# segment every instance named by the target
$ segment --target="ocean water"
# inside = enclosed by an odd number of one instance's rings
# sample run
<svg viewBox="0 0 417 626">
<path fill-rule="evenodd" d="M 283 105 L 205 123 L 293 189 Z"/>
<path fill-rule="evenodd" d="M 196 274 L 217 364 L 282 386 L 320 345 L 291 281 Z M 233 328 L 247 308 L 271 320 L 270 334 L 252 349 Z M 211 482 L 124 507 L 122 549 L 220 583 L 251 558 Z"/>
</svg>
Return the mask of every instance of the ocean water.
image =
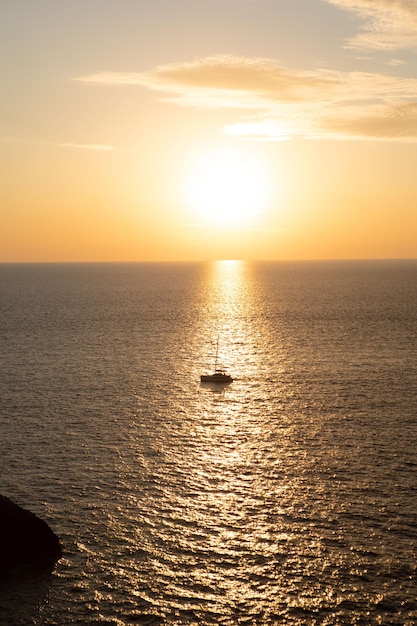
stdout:
<svg viewBox="0 0 417 626">
<path fill-rule="evenodd" d="M 21 576 L 0 583 L 0 625 L 49 625 L 214 624 L 229 625 L 415 625 L 417 621 L 417 261 L 282 263 L 0 265 L 0 492 L 46 520 L 61 539 L 65 554 L 51 574 Z M 212 371 L 218 337 L 220 362 L 236 379 L 230 386 L 201 385 L 200 373 Z"/>
</svg>

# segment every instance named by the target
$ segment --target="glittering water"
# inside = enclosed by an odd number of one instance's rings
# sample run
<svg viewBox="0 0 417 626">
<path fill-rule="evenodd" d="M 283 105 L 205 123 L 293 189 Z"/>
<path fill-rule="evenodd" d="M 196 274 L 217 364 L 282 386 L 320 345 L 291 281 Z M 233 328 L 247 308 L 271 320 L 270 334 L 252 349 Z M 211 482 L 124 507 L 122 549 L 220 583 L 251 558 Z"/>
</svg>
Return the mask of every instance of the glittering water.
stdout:
<svg viewBox="0 0 417 626">
<path fill-rule="evenodd" d="M 409 625 L 417 623 L 417 461 L 415 452 L 417 368 L 417 261 L 248 264 L 0 265 L 0 434 L 0 492 L 46 519 L 64 543 L 65 555 L 51 576 L 25 577 L 0 584 L 0 624 L 226 624 L 314 624 Z M 220 362 L 237 379 L 226 388 L 199 384 L 200 373 L 213 369 L 217 336 L 220 340 Z"/>
</svg>

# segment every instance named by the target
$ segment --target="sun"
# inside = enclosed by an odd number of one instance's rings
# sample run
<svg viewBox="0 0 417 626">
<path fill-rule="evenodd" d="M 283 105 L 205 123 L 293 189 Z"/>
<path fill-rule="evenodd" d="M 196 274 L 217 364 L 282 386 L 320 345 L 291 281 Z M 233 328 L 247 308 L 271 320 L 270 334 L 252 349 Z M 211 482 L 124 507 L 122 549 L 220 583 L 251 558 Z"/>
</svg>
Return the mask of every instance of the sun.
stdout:
<svg viewBox="0 0 417 626">
<path fill-rule="evenodd" d="M 269 186 L 265 169 L 261 161 L 252 154 L 240 150 L 222 149 L 207 153 L 195 159 L 191 168 L 186 187 L 186 195 L 188 203 L 192 210 L 203 222 L 225 226 L 243 227 L 256 221 L 264 209 L 269 197 Z"/>
</svg>

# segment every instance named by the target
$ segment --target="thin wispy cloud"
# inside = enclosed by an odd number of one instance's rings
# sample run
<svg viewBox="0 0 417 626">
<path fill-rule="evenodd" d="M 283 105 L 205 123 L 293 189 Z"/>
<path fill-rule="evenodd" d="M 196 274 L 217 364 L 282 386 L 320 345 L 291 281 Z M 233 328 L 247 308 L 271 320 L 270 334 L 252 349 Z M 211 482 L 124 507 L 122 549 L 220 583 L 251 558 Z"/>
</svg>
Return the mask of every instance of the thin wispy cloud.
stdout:
<svg viewBox="0 0 417 626">
<path fill-rule="evenodd" d="M 350 136 L 353 138 L 367 138 L 373 139 L 377 138 L 410 140 L 412 138 L 417 139 L 417 102 L 388 107 L 377 106 L 366 112 L 358 110 L 355 116 L 351 114 L 344 117 L 342 113 L 337 116 L 329 116 L 322 120 L 322 126 L 326 128 L 333 134 L 339 134 L 343 137 Z"/>
<path fill-rule="evenodd" d="M 227 56 L 208 57 L 187 63 L 175 63 L 157 67 L 153 72 L 141 73 L 100 73 L 78 78 L 80 82 L 106 85 L 139 85 L 155 90 L 174 93 L 170 99 L 183 104 L 209 107 L 228 106 L 235 108 L 249 108 L 258 107 L 271 101 L 295 102 L 314 97 L 314 93 L 337 88 L 339 81 L 338 74 L 329 71 L 305 72 L 292 70 L 278 65 L 270 59 Z"/>
<path fill-rule="evenodd" d="M 347 41 L 348 47 L 359 49 L 382 49 L 389 50 L 409 48 L 417 48 L 417 2 L 413 0 L 324 0 L 329 3 L 340 8 L 354 12 L 363 19 L 363 25 L 359 33 Z"/>
<path fill-rule="evenodd" d="M 114 148 L 114 146 L 107 144 L 74 143 L 70 142 L 63 143 L 55 142 L 49 142 L 32 140 L 20 138 L 12 137 L 4 137 L 0 139 L 0 143 L 12 143 L 33 145 L 52 146 L 63 148 L 69 148 L 82 150 L 105 151 L 112 151 Z"/>
<path fill-rule="evenodd" d="M 387 64 L 388 65 L 392 67 L 397 67 L 405 65 L 406 62 L 402 59 L 392 59 L 388 61 Z"/>
<path fill-rule="evenodd" d="M 404 79 L 383 74 L 362 72 L 340 72 L 333 70 L 302 71 L 286 67 L 270 59 L 223 56 L 198 59 L 190 63 L 177 63 L 157 67 L 153 72 L 139 73 L 100 73 L 78 78 L 80 82 L 98 85 L 135 85 L 166 93 L 163 99 L 182 105 L 205 108 L 233 108 L 241 110 L 236 124 L 227 126 L 227 133 L 262 139 L 281 139 L 293 136 L 318 137 L 394 139 L 417 139 L 416 121 L 417 79 Z M 398 128 L 401 119 L 401 132 Z"/>
<path fill-rule="evenodd" d="M 62 143 L 60 144 L 55 144 L 61 147 L 67 148 L 71 148 L 83 150 L 104 151 L 112 151 L 114 148 L 114 146 L 107 144 L 93 144 L 71 143 Z"/>
</svg>

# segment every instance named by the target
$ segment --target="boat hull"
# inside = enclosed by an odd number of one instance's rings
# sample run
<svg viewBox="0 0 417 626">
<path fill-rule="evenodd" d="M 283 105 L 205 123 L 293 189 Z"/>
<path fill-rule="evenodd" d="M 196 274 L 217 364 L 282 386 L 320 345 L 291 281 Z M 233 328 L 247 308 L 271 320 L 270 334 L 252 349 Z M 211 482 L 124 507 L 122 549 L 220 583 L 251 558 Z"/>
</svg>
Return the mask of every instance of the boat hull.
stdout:
<svg viewBox="0 0 417 626">
<path fill-rule="evenodd" d="M 233 382 L 233 378 L 229 375 L 224 373 L 215 373 L 211 375 L 201 375 L 200 378 L 201 382 L 220 383 L 227 384 Z"/>
</svg>

